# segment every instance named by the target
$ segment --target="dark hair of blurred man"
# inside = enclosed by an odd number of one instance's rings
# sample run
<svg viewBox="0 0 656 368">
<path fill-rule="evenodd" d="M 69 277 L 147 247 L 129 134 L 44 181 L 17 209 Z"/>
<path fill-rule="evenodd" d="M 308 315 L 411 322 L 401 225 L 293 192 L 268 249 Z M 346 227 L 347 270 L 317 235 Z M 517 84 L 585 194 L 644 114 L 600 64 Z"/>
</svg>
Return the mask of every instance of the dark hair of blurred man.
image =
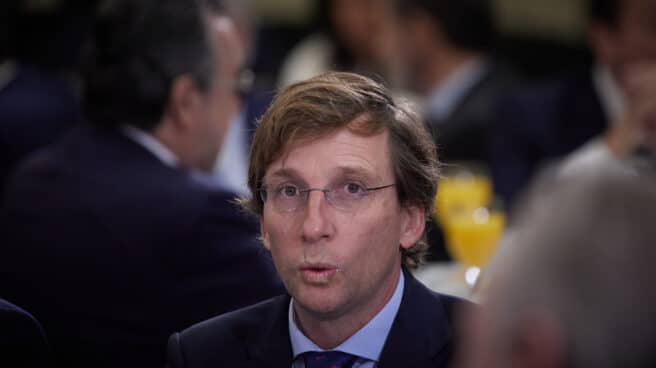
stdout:
<svg viewBox="0 0 656 368">
<path fill-rule="evenodd" d="M 236 107 L 235 82 L 242 56 L 230 19 L 207 11 L 203 2 L 191 0 L 118 0 L 100 2 L 96 35 L 85 66 L 85 107 L 88 123 L 52 147 L 28 159 L 9 182 L 4 206 L 0 210 L 1 241 L 0 260 L 0 294 L 31 311 L 42 323 L 51 342 L 59 367 L 163 367 L 167 337 L 173 332 L 204 319 L 278 294 L 282 289 L 272 265 L 256 239 L 257 224 L 242 216 L 231 203 L 235 195 L 208 186 L 205 175 L 213 166 L 229 121 Z"/>
</svg>

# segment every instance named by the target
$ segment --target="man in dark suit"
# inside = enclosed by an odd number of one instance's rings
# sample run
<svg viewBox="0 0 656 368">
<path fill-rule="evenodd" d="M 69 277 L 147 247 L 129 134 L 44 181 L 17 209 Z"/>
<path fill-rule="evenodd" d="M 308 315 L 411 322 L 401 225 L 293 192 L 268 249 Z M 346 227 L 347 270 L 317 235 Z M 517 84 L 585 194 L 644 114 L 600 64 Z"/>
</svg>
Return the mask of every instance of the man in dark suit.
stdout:
<svg viewBox="0 0 656 368">
<path fill-rule="evenodd" d="M 585 69 L 560 79 L 539 86 L 523 87 L 505 97 L 500 104 L 492 138 L 489 143 L 492 161 L 491 169 L 495 191 L 501 196 L 509 208 L 515 204 L 517 197 L 538 169 L 549 161 L 566 155 L 593 137 L 603 132 L 608 123 L 592 81 L 592 75 Z"/>
<path fill-rule="evenodd" d="M 56 145 L 30 158 L 10 181 L 0 214 L 1 238 L 0 254 L 0 294 L 30 310 L 42 323 L 50 339 L 59 367 L 163 367 L 166 343 L 169 334 L 201 320 L 278 295 L 283 290 L 269 256 L 256 240 L 257 224 L 242 215 L 232 202 L 235 195 L 208 187 L 205 171 L 212 169 L 229 119 L 236 107 L 235 81 L 241 54 L 230 19 L 209 13 L 196 1 L 123 1 L 103 5 L 85 79 L 88 125 L 77 129 Z"/>
<path fill-rule="evenodd" d="M 409 86 L 424 98 L 423 115 L 435 140 L 441 160 L 447 164 L 471 163 L 486 170 L 489 165 L 488 144 L 498 97 L 517 81 L 514 73 L 489 53 L 494 31 L 489 0 L 400 0 L 397 7 L 406 34 L 404 55 Z M 438 223 L 429 223 L 428 238 L 431 245 L 431 260 L 443 260 L 450 258 L 445 249 L 442 231 Z"/>
<path fill-rule="evenodd" d="M 591 69 L 577 71 L 545 84 L 519 89 L 505 99 L 501 104 L 491 143 L 492 171 L 495 190 L 503 197 L 509 206 L 513 205 L 536 172 L 551 161 L 561 158 L 602 133 L 625 117 L 626 109 L 626 80 L 636 67 L 656 61 L 656 29 L 653 25 L 656 8 L 651 0 L 593 0 L 589 5 L 588 41 L 596 63 Z"/>
<path fill-rule="evenodd" d="M 452 317 L 461 301 L 431 291 L 417 281 L 408 270 L 419 265 L 426 248 L 424 226 L 432 207 L 438 173 L 434 142 L 420 120 L 408 108 L 396 104 L 381 85 L 365 77 L 348 73 L 329 73 L 291 86 L 277 96 L 255 132 L 249 166 L 249 187 L 253 195 L 241 203 L 259 217 L 263 243 L 272 254 L 275 266 L 289 294 L 203 322 L 171 337 L 168 350 L 170 366 L 193 368 L 223 366 L 260 367 L 396 367 L 404 365 L 415 367 L 447 367 L 455 344 Z"/>
<path fill-rule="evenodd" d="M 44 332 L 40 324 L 32 315 L 15 305 L 5 300 L 0 298 L 0 362 L 3 367 L 30 368 L 50 367 L 51 365 L 48 343 Z"/>
<path fill-rule="evenodd" d="M 514 82 L 516 78 L 509 68 L 503 66 L 488 53 L 494 37 L 494 28 L 492 23 L 491 4 L 488 0 L 400 0 L 397 9 L 407 34 L 404 52 L 408 85 L 424 98 L 423 115 L 432 130 L 442 161 L 479 161 L 487 165 L 488 159 L 486 147 L 489 126 L 498 96 Z"/>
</svg>

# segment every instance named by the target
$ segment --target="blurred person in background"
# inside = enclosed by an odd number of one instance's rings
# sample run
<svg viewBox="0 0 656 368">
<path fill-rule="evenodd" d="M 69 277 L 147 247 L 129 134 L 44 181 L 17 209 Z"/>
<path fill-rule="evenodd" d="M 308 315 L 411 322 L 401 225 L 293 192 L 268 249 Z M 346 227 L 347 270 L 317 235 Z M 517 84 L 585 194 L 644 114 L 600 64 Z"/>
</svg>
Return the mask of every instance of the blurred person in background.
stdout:
<svg viewBox="0 0 656 368">
<path fill-rule="evenodd" d="M 82 43 L 90 28 L 90 11 L 92 2 L 72 0 L 61 2 L 45 2 L 38 6 L 26 0 L 4 0 L 0 6 L 0 193 L 2 193 L 5 182 L 20 161 L 31 153 L 54 142 L 74 126 L 80 123 L 82 118 L 78 87 L 80 52 Z"/>
<path fill-rule="evenodd" d="M 231 21 L 208 10 L 200 0 L 112 0 L 100 2 L 94 40 L 85 65 L 85 110 L 88 123 L 72 132 L 55 145 L 30 157 L 10 180 L 0 212 L 0 295 L 30 311 L 43 325 L 53 348 L 58 367 L 163 367 L 168 335 L 196 322 L 279 294 L 283 290 L 269 257 L 257 240 L 257 224 L 241 214 L 232 203 L 236 194 L 208 187 L 207 178 L 214 165 L 230 120 L 237 108 L 237 77 L 243 54 Z"/>
<path fill-rule="evenodd" d="M 397 10 L 402 20 L 404 33 L 402 38 L 405 81 L 411 89 L 424 97 L 423 116 L 433 133 L 442 161 L 447 163 L 466 160 L 487 163 L 488 159 L 486 150 L 489 130 L 497 97 L 514 82 L 515 77 L 508 68 L 502 66 L 489 52 L 495 35 L 490 0 L 397 0 Z"/>
<path fill-rule="evenodd" d="M 489 52 L 496 36 L 490 0 L 397 0 L 396 8 L 404 31 L 402 38 L 405 82 L 409 88 L 423 97 L 423 116 L 431 131 L 442 161 L 447 164 L 473 163 L 486 171 L 489 164 L 488 145 L 498 97 L 514 84 L 517 78 L 511 70 Z M 441 226 L 435 222 L 430 222 L 428 232 L 432 260 L 444 260 L 450 258 L 445 248 L 444 236 Z"/>
<path fill-rule="evenodd" d="M 222 188 L 243 195 L 248 193 L 247 178 L 249 148 L 257 120 L 264 114 L 273 97 L 273 91 L 266 90 L 255 81 L 258 76 L 254 74 L 251 68 L 255 58 L 256 32 L 257 23 L 252 8 L 253 4 L 252 0 L 228 0 L 220 1 L 208 0 L 208 5 L 223 9 L 224 14 L 234 21 L 239 43 L 245 51 L 245 61 L 240 70 L 237 89 L 241 100 L 240 108 L 233 117 L 227 132 L 213 175 L 218 185 Z"/>
<path fill-rule="evenodd" d="M 588 41 L 595 60 L 592 68 L 573 72 L 556 80 L 520 89 L 505 98 L 500 108 L 491 146 L 492 170 L 495 190 L 504 198 L 507 204 L 513 205 L 532 177 L 539 168 L 553 160 L 563 157 L 598 135 L 616 130 L 614 124 L 618 124 L 627 119 L 627 100 L 633 92 L 628 91 L 641 74 L 647 73 L 656 60 L 656 4 L 650 0 L 590 0 L 589 7 Z"/>
<path fill-rule="evenodd" d="M 626 73 L 622 85 L 625 104 L 625 111 L 618 121 L 613 122 L 602 135 L 593 139 L 566 157 L 557 166 L 557 177 L 574 176 L 596 171 L 605 166 L 615 167 L 619 171 L 629 174 L 641 169 L 641 166 L 656 168 L 656 62 L 649 64 L 635 64 Z"/>
<path fill-rule="evenodd" d="M 283 86 L 318 75 L 330 70 L 357 72 L 386 82 L 393 86 L 398 79 L 400 56 L 398 46 L 398 25 L 395 19 L 393 9 L 393 0 L 320 0 L 318 13 L 320 30 L 300 42 L 287 56 L 280 71 L 279 84 Z"/>
<path fill-rule="evenodd" d="M 592 174 L 569 178 L 561 185 L 542 192 L 534 204 L 525 209 L 518 230 L 492 278 L 480 310 L 467 315 L 463 320 L 468 332 L 456 359 L 458 368 L 493 367 L 538 367 L 547 368 L 568 367 L 595 368 L 618 367 L 653 367 L 656 361 L 653 345 L 656 340 L 656 290 L 653 286 L 656 274 L 653 262 L 656 257 L 656 228 L 652 225 L 656 214 L 656 177 L 653 172 L 638 176 L 618 174 L 615 170 L 603 170 Z"/>
</svg>

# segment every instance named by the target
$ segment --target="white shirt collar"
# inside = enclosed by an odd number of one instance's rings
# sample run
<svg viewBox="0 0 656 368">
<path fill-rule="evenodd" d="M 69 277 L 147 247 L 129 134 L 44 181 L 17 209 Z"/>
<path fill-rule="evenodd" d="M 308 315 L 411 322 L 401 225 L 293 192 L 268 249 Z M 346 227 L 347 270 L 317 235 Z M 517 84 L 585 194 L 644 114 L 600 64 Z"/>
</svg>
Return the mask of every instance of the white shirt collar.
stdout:
<svg viewBox="0 0 656 368">
<path fill-rule="evenodd" d="M 404 289 L 404 275 L 401 271 L 394 294 L 380 312 L 375 316 L 362 328 L 341 344 L 332 350 L 336 350 L 358 356 L 373 361 L 378 361 L 384 345 L 401 303 Z M 295 322 L 293 308 L 293 298 L 290 302 L 288 316 L 290 337 L 294 359 L 301 354 L 310 351 L 324 351 L 302 333 Z"/>
<path fill-rule="evenodd" d="M 240 195 L 249 195 L 250 193 L 248 186 L 248 142 L 245 111 L 241 111 L 233 117 L 232 121 L 224 139 L 221 151 L 215 165 L 212 175 L 214 180 L 219 187 L 236 193 Z"/>
<path fill-rule="evenodd" d="M 130 125 L 123 125 L 120 130 L 128 137 L 148 151 L 150 152 L 164 164 L 170 167 L 178 167 L 178 163 L 179 161 L 175 154 L 152 135 L 140 129 Z"/>
<path fill-rule="evenodd" d="M 593 68 L 592 73 L 593 83 L 600 99 L 600 102 L 604 111 L 605 115 L 611 124 L 613 124 L 620 121 L 626 110 L 626 99 L 623 92 L 607 66 L 598 64 Z"/>
<path fill-rule="evenodd" d="M 430 94 L 426 101 L 424 115 L 428 120 L 437 121 L 444 121 L 452 112 L 469 91 L 477 82 L 481 80 L 487 68 L 487 62 L 483 59 L 477 58 L 466 62 L 455 70 L 454 72 L 436 86 Z"/>
</svg>

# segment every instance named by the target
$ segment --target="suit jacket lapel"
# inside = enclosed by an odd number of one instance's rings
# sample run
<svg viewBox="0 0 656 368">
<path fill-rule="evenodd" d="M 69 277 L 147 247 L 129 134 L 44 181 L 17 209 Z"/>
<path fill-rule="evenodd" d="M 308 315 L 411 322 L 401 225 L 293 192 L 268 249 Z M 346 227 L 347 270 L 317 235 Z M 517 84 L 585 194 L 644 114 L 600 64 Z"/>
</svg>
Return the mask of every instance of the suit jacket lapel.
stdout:
<svg viewBox="0 0 656 368">
<path fill-rule="evenodd" d="M 378 368 L 397 367 L 436 367 L 436 360 L 442 350 L 450 348 L 452 337 L 452 328 L 445 308 L 437 295 L 429 290 L 412 276 L 409 272 L 404 270 L 405 281 L 403 297 L 400 307 L 385 344 L 379 362 Z"/>
<path fill-rule="evenodd" d="M 292 359 L 292 351 L 288 326 L 288 311 L 290 300 L 290 296 L 285 296 L 278 299 L 271 311 L 271 317 L 268 323 L 262 326 L 260 330 L 254 332 L 254 338 L 248 348 L 249 354 L 252 359 L 247 366 L 258 367 L 291 367 Z"/>
<path fill-rule="evenodd" d="M 404 270 L 405 281 L 402 302 L 387 339 L 380 358 L 378 368 L 409 367 L 434 367 L 440 365 L 435 361 L 441 359 L 443 350 L 450 348 L 452 337 L 452 329 L 450 320 L 446 310 L 446 305 L 441 301 L 439 296 L 428 289 L 418 281 L 408 272 Z M 260 329 L 254 331 L 248 347 L 250 361 L 245 362 L 244 367 L 291 367 L 292 361 L 292 351 L 288 326 L 288 310 L 290 299 L 289 295 L 278 299 L 273 306 L 269 323 L 262 325 Z"/>
</svg>

